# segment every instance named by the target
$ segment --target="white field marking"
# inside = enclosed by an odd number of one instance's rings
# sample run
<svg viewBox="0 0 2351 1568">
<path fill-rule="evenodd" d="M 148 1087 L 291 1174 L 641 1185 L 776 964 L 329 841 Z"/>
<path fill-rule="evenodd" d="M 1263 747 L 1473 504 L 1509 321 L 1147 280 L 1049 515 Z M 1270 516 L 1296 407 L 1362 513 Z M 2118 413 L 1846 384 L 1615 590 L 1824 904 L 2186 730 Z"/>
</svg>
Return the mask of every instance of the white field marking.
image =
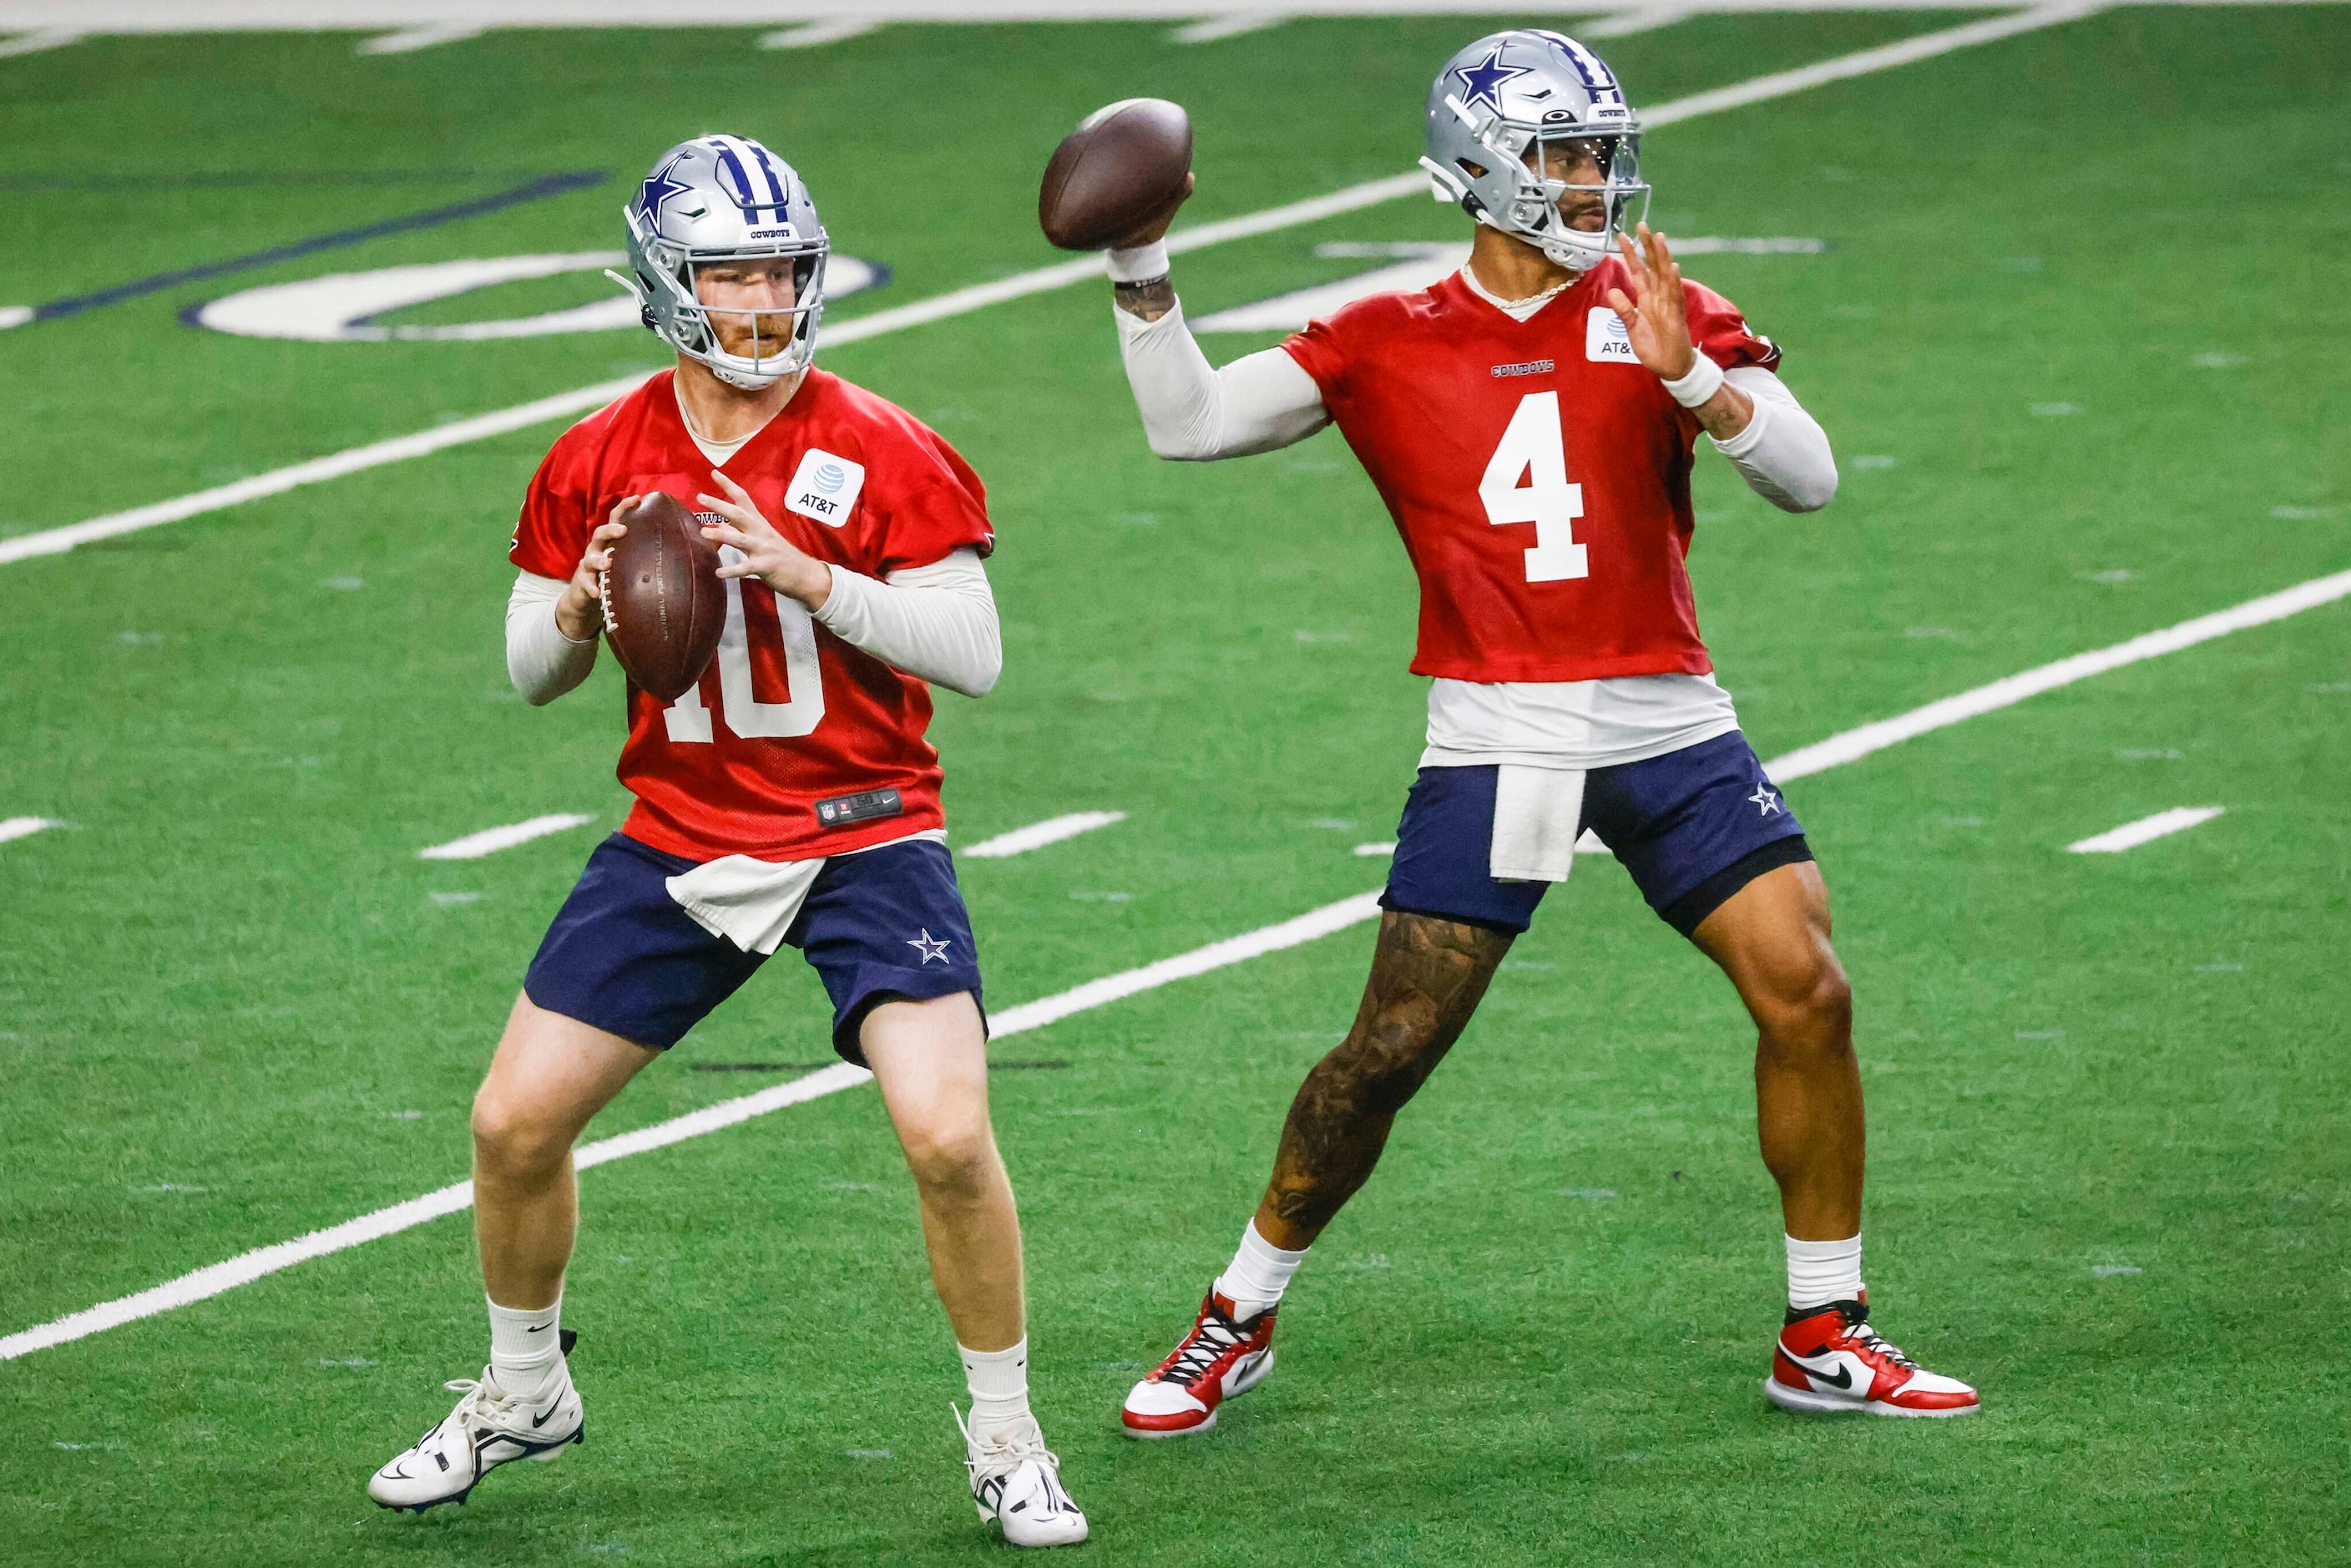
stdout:
<svg viewBox="0 0 2351 1568">
<path fill-rule="evenodd" d="M 1621 37 L 1679 23 L 1694 14 L 1696 7 L 1679 4 L 1656 4 L 1628 8 L 1590 22 L 1576 25 L 1576 36 L 1581 39 Z"/>
<path fill-rule="evenodd" d="M 0 539 L 0 565 L 197 516 L 336 477 L 591 410 L 626 395 L 653 370 L 402 437 L 393 438 L 180 497 L 71 525 Z M 2091 7 L 2070 1 L 1991 21 L 1970 24 L 1663 104 L 1643 113 L 1644 124 L 1652 128 L 1760 101 L 2074 19 Z M 824 331 L 824 343 L 837 347 L 1104 276 L 1105 259 L 1096 254 L 868 315 Z M 1312 222 L 1429 191 L 1427 177 L 1415 171 L 1249 214 L 1178 230 L 1166 239 L 1170 254 L 1180 254 Z M 70 0 L 74 9 L 149 17 L 147 26 L 94 19 L 87 25 L 99 31 L 181 31 L 187 26 L 165 24 L 194 7 L 151 7 L 135 0 L 119 0 L 110 8 L 94 0 Z M 317 27 L 315 0 L 243 0 L 237 26 Z M 0 26 L 43 25 L 17 19 L 68 8 L 62 0 L 0 0 Z M 444 16 L 422 0 L 411 0 L 404 25 L 488 17 Z M 338 11 L 340 26 L 362 26 Z"/>
<path fill-rule="evenodd" d="M 31 816 L 18 816 L 0 820 L 0 841 L 5 841 L 28 836 L 45 830 L 64 826 L 59 821 Z"/>
<path fill-rule="evenodd" d="M 427 325 L 384 326 L 371 320 L 375 316 L 432 301 L 455 298 L 500 283 L 618 267 L 627 262 L 626 252 L 587 252 L 508 256 L 390 267 L 259 286 L 214 299 L 198 308 L 193 319 L 200 326 L 230 334 L 327 342 L 411 340 L 467 340 L 642 329 L 640 308 L 630 294 L 616 291 L 589 303 L 523 318 Z M 872 263 L 835 253 L 827 259 L 826 298 L 830 303 L 872 287 L 878 275 Z"/>
<path fill-rule="evenodd" d="M 1398 846 L 1393 841 L 1362 843 L 1354 846 L 1351 853 L 1357 858 L 1374 858 L 1392 857 Z"/>
<path fill-rule="evenodd" d="M 880 19 L 842 16 L 803 23 L 766 34 L 758 41 L 759 48 L 770 50 L 813 47 L 850 39 L 876 30 L 883 24 Z"/>
<path fill-rule="evenodd" d="M 0 307 L 0 331 L 30 323 L 35 318 L 36 313 L 33 308 L 19 306 Z"/>
<path fill-rule="evenodd" d="M 1197 0 L 340 0 L 326 5 L 316 0 L 0 0 L 0 32 L 37 27 L 120 34 L 285 31 L 381 32 L 444 25 L 486 28 L 730 27 L 818 23 L 846 17 L 884 22 L 980 23 L 1184 21 L 1230 15 L 1262 16 L 1267 6 Z M 1629 6 L 1589 0 L 1535 0 L 1520 11 L 1565 18 L 1608 14 L 1625 31 L 1639 30 L 1627 17 L 1655 18 L 1649 26 L 1687 16 L 1991 8 L 1978 0 L 1666 0 Z M 1444 15 L 1484 19 L 1494 8 L 1484 0 L 1280 0 L 1280 12 L 1291 16 L 1353 17 Z M 2166 5 L 2296 4 L 2303 0 L 2142 0 Z"/>
<path fill-rule="evenodd" d="M 1913 737 L 2011 705 L 2034 693 L 2351 595 L 2351 570 L 2099 652 L 2050 665 L 1830 738 L 1766 765 L 1782 781 L 1844 765 Z M 460 1183 L 305 1237 L 244 1254 L 138 1293 L 0 1339 L 0 1362 L 209 1298 L 300 1261 L 361 1244 L 469 1206 L 470 1183 Z M 1376 889 L 1322 907 L 1292 919 L 1008 1009 L 990 1020 L 998 1040 L 1153 988 L 1311 941 L 1378 916 Z M 583 1167 L 680 1141 L 866 1082 L 871 1075 L 844 1062 L 803 1078 L 577 1150 L 574 1166 Z M 2048 673 L 2079 665 L 2079 671 L 2051 680 Z"/>
<path fill-rule="evenodd" d="M 488 29 L 484 25 L 465 23 L 441 23 L 411 27 L 365 39 L 357 46 L 355 52 L 363 57 L 410 53 L 479 37 Z"/>
<path fill-rule="evenodd" d="M 538 816 L 523 821 L 482 831 L 443 844 L 417 851 L 417 858 L 434 861 L 474 860 L 551 834 L 562 831 L 596 821 L 592 814 L 558 813 Z"/>
<path fill-rule="evenodd" d="M 2202 808 L 2179 808 L 2160 812 L 2067 845 L 2068 852 L 2075 853 L 2117 853 L 2186 830 L 2222 815 L 2225 808 L 2210 807 Z"/>
<path fill-rule="evenodd" d="M 0 57 L 27 55 L 63 47 L 78 42 L 86 36 L 81 30 L 61 27 L 42 29 L 0 39 Z M 4 325 L 15 325 L 18 323 L 8 322 Z"/>
<path fill-rule="evenodd" d="M 586 413 L 625 395 L 653 371 L 649 371 L 404 436 L 389 439 L 169 500 L 55 528 L 0 539 L 0 564 L 70 550 L 77 546 L 177 521 L 371 468 L 535 425 L 555 418 Z"/>
<path fill-rule="evenodd" d="M 959 852 L 964 858 L 1006 858 L 1063 841 L 1126 820 L 1126 813 L 1120 811 L 1086 811 L 1061 815 L 985 840 Z"/>
<path fill-rule="evenodd" d="M 0 1361 L 9 1360 L 208 1299 L 299 1263 L 360 1245 L 471 1207 L 472 1184 L 465 1180 L 332 1227 L 207 1266 L 162 1284 L 0 1339 Z M 1377 916 L 1375 894 L 1367 893 L 1270 926 L 1000 1012 L 990 1019 L 992 1038 L 1000 1040 L 1127 997 L 1314 939 Z M 844 1062 L 834 1064 L 796 1080 L 576 1149 L 574 1168 L 583 1169 L 710 1134 L 786 1107 L 870 1082 L 870 1072 Z"/>
<path fill-rule="evenodd" d="M 1292 19 L 1295 12 L 1269 10 L 1227 12 L 1175 29 L 1170 35 L 1172 41 L 1187 45 L 1208 43 L 1278 26 Z"/>
<path fill-rule="evenodd" d="M 2089 677 L 2351 597 L 2351 570 L 2319 578 L 2105 648 L 2071 656 L 1830 737 L 1769 761 L 1765 768 L 1775 781 L 1783 783 L 1850 762 L 1896 744 Z"/>
<path fill-rule="evenodd" d="M 339 1251 L 466 1207 L 471 1203 L 471 1183 L 460 1183 L 306 1237 L 252 1251 L 142 1291 L 0 1339 L 1 1362 L 209 1298 L 311 1258 Z M 1372 890 L 1276 925 L 1008 1010 L 992 1019 L 994 1037 L 1001 1039 L 1151 988 L 1308 942 L 1378 916 L 1377 892 Z M 810 1076 L 575 1151 L 575 1168 L 658 1147 L 863 1082 L 871 1075 L 844 1062 Z M 1784 779 L 1821 771 L 1972 715 L 1967 711 L 1905 730 L 1904 724 L 1972 695 L 1960 696 L 1849 734 L 1874 737 L 1840 753 L 1841 736 L 1790 755 L 1774 770 Z M 2256 624 L 2351 593 L 2351 571 L 2253 602 L 2260 606 L 2302 595 L 2308 601 L 2241 623 Z M 2310 591 L 2323 584 L 2337 584 L 2335 591 L 2310 599 Z M 2244 613 L 2251 605 L 2203 619 L 2210 622 Z M 1991 711 L 2022 696 L 1989 704 L 1972 712 Z M 2175 644 L 2183 648 L 2206 638 L 2199 635 Z"/>
</svg>

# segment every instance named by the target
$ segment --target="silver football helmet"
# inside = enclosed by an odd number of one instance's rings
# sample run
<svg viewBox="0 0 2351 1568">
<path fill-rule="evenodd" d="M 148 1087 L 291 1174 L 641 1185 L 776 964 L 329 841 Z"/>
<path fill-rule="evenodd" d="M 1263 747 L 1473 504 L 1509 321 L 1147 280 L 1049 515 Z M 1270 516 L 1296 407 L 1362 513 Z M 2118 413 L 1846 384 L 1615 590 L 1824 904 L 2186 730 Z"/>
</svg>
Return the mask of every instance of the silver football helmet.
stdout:
<svg viewBox="0 0 2351 1568">
<path fill-rule="evenodd" d="M 676 350 L 733 385 L 757 390 L 806 368 L 813 361 L 829 242 L 810 193 L 795 170 L 756 140 L 713 133 L 675 146 L 662 155 L 623 213 L 629 230 L 632 278 L 607 273 L 631 291 L 642 308 L 644 324 Z M 754 328 L 753 352 L 747 356 L 726 351 L 695 287 L 695 269 L 714 263 L 779 256 L 793 257 L 794 301 L 790 308 L 720 314 L 750 314 Z"/>
<path fill-rule="evenodd" d="M 1454 56 L 1437 75 L 1427 101 L 1426 168 L 1437 200 L 1461 205 L 1476 221 L 1537 246 L 1552 262 L 1582 273 L 1614 250 L 1615 233 L 1628 231 L 1646 216 L 1650 189 L 1638 177 L 1639 124 L 1610 68 L 1584 46 L 1555 31 L 1516 28 L 1487 36 Z M 1603 214 L 1597 231 L 1573 227 L 1560 203 L 1579 191 L 1591 198 L 1578 205 Z M 1554 158 L 1573 165 L 1588 156 L 1597 165 L 1599 183 L 1577 183 L 1554 177 Z"/>
</svg>

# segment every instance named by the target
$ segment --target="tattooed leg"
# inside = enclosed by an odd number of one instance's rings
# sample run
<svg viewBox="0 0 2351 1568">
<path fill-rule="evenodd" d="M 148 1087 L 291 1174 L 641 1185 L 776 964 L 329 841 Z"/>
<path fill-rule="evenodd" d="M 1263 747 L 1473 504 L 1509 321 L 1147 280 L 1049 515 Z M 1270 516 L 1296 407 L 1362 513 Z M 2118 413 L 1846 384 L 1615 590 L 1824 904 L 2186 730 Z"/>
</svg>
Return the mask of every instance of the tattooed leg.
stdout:
<svg viewBox="0 0 2351 1568">
<path fill-rule="evenodd" d="M 1311 1070 L 1292 1103 L 1281 1137 L 1274 1170 L 1256 1215 L 1257 1232 L 1276 1248 L 1306 1249 L 1373 1172 L 1397 1113 L 1431 1074 L 1466 1026 L 1513 939 L 1502 931 L 1391 910 L 1382 916 L 1373 967 L 1356 1019 L 1344 1040 Z"/>
</svg>

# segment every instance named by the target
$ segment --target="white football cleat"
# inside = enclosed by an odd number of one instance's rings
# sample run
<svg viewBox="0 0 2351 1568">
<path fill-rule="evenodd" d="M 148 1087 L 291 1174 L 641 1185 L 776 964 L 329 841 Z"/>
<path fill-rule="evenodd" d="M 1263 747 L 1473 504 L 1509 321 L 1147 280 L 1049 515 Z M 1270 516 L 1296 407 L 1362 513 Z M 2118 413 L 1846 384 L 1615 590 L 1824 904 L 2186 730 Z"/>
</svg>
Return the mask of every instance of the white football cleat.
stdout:
<svg viewBox="0 0 2351 1568">
<path fill-rule="evenodd" d="M 966 1438 L 971 1494 L 981 1520 L 997 1521 L 1008 1544 L 1019 1547 L 1048 1547 L 1081 1543 L 1088 1538 L 1088 1521 L 1060 1483 L 1058 1457 L 1046 1448 L 1039 1424 L 1031 1417 L 1006 1432 L 983 1438 L 973 1435 L 959 1408 L 955 1415 Z"/>
<path fill-rule="evenodd" d="M 540 1401 L 525 1401 L 498 1390 L 486 1366 L 481 1380 L 453 1379 L 444 1385 L 464 1395 L 453 1411 L 409 1448 L 395 1457 L 374 1474 L 366 1487 L 369 1496 L 381 1507 L 420 1512 L 441 1502 L 462 1502 L 489 1469 L 517 1459 L 554 1460 L 569 1445 L 585 1442 L 583 1405 L 565 1368 L 559 1386 Z M 564 1330 L 566 1352 L 575 1336 Z"/>
</svg>

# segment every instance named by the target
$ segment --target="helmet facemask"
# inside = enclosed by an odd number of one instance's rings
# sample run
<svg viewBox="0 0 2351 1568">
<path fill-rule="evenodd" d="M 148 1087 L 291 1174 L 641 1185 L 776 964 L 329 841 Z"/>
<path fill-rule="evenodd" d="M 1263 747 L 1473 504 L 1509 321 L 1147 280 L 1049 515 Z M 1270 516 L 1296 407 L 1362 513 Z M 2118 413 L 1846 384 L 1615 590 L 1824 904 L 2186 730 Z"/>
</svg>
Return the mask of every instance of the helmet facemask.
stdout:
<svg viewBox="0 0 2351 1568">
<path fill-rule="evenodd" d="M 706 366 L 723 382 L 749 390 L 758 390 L 805 369 L 812 362 L 823 301 L 822 284 L 829 246 L 824 238 L 710 251 L 695 250 L 650 232 L 635 212 L 627 214 L 632 234 L 635 279 L 622 278 L 644 306 L 647 323 L 680 353 Z M 698 273 L 728 263 L 792 257 L 792 303 L 787 307 L 733 308 L 705 303 L 695 286 Z M 726 348 L 723 332 L 713 316 L 735 320 L 747 317 L 752 337 L 738 354 Z"/>
<path fill-rule="evenodd" d="M 1484 105 L 1473 107 L 1448 94 L 1444 103 L 1492 160 L 1489 167 L 1476 167 L 1462 160 L 1461 174 L 1449 183 L 1462 191 L 1462 204 L 1479 222 L 1534 246 L 1557 265 L 1581 274 L 1612 253 L 1617 235 L 1631 235 L 1646 215 L 1651 188 L 1638 177 L 1638 131 L 1596 131 L 1578 126 L 1562 114 L 1558 124 L 1531 127 L 1512 124 Z M 1492 188 L 1492 172 L 1509 178 L 1509 194 L 1500 201 L 1483 201 L 1468 190 L 1473 182 Z"/>
</svg>

